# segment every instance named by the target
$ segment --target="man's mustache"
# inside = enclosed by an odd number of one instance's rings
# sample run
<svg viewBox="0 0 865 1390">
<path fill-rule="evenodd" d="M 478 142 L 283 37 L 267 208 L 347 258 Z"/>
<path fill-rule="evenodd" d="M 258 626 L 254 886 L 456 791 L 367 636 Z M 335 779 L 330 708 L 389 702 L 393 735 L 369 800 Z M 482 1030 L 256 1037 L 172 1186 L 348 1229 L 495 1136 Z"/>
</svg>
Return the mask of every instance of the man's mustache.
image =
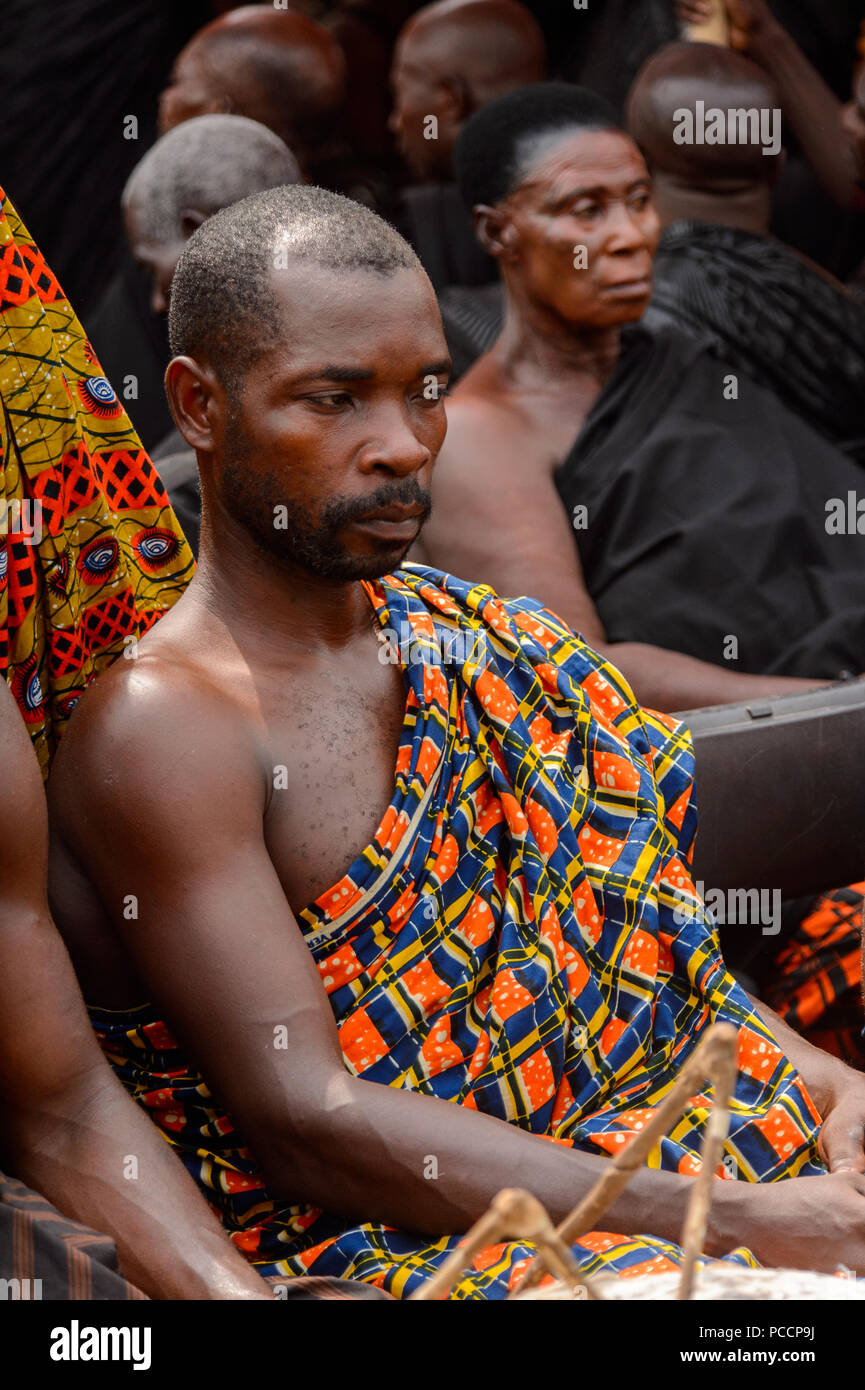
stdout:
<svg viewBox="0 0 865 1390">
<path fill-rule="evenodd" d="M 327 506 L 324 519 L 328 525 L 342 525 L 348 522 L 364 520 L 375 515 L 389 506 L 419 506 L 422 510 L 421 520 L 425 521 L 430 514 L 432 502 L 430 492 L 420 487 L 416 478 L 412 477 L 402 481 L 385 484 L 368 497 L 349 499 L 336 499 Z"/>
</svg>

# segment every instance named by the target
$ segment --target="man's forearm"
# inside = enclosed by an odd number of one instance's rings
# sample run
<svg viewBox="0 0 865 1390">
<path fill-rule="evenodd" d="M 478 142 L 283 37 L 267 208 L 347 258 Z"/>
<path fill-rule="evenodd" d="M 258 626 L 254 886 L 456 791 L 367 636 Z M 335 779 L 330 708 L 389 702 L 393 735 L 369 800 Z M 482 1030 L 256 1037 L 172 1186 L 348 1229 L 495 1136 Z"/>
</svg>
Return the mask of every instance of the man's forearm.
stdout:
<svg viewBox="0 0 865 1390">
<path fill-rule="evenodd" d="M 673 712 L 752 699 L 763 699 L 798 693 L 830 682 L 778 676 L 760 676 L 741 673 L 705 662 L 685 654 L 638 643 L 614 643 L 601 648 L 601 654 L 622 672 L 642 705 L 667 712 Z"/>
<path fill-rule="evenodd" d="M 457 1104 L 345 1076 L 332 1078 L 317 1094 L 326 1096 L 312 1123 L 292 1129 L 276 1117 L 248 1140 L 263 1168 L 269 1189 L 276 1195 L 306 1201 L 354 1220 L 371 1220 L 436 1236 L 463 1233 L 486 1210 L 494 1194 L 506 1187 L 526 1187 L 545 1205 L 555 1223 L 563 1219 L 608 1168 L 609 1158 L 582 1152 L 528 1133 L 514 1125 Z M 693 1180 L 675 1173 L 642 1167 L 603 1219 L 604 1229 L 627 1234 L 644 1233 L 678 1242 Z M 725 1206 L 725 1235 L 710 1229 L 708 1246 L 717 1254 L 746 1238 L 746 1184 L 723 1183 L 718 1186 L 741 1189 L 734 1219 Z M 290 1111 L 296 1117 L 308 1106 L 293 1098 Z"/>
<path fill-rule="evenodd" d="M 794 39 L 781 24 L 776 23 L 761 30 L 748 49 L 748 54 L 772 76 L 779 90 L 783 111 L 810 165 L 832 198 L 842 207 L 852 207 L 857 196 L 856 167 L 854 154 L 841 124 L 841 103 L 799 48 Z"/>
<path fill-rule="evenodd" d="M 154 1299 L 270 1299 L 268 1287 L 234 1248 L 176 1156 L 145 1115 L 129 1099 L 111 1075 L 82 1085 L 78 1111 L 59 1116 L 53 1108 L 38 1115 L 11 1113 L 3 1116 L 16 1176 L 43 1195 L 64 1214 L 114 1239 L 124 1276 Z"/>
</svg>

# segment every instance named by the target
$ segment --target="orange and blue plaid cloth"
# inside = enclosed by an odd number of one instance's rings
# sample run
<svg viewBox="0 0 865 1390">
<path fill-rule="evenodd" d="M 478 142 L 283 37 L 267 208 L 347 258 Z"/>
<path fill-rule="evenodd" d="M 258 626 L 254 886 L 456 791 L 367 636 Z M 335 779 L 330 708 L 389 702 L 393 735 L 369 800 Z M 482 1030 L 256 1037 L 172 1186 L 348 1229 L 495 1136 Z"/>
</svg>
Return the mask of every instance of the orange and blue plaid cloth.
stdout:
<svg viewBox="0 0 865 1390">
<path fill-rule="evenodd" d="M 374 1082 L 447 1099 L 561 1144 L 612 1155 L 644 1124 L 713 1019 L 729 1020 L 739 1028 L 739 1074 L 721 1177 L 763 1182 L 824 1171 L 816 1146 L 819 1118 L 802 1083 L 722 963 L 713 927 L 696 896 L 687 865 L 696 828 L 690 736 L 670 718 L 639 709 L 626 682 L 559 621 L 529 600 L 504 601 L 489 591 L 413 565 L 366 587 L 390 654 L 402 662 L 408 694 L 393 797 L 374 839 L 341 879 L 298 917 L 336 1016 L 347 1070 Z M 125 1083 L 176 1146 L 238 1245 L 266 1273 L 349 1275 L 404 1297 L 441 1264 L 456 1238 L 432 1240 L 371 1222 L 355 1224 L 317 1209 L 274 1201 L 241 1137 L 151 1007 L 124 1013 L 90 1010 L 104 1047 Z M 631 1275 L 675 1266 L 679 1248 L 649 1235 L 595 1232 L 575 1247 L 587 1273 L 601 1269 Z M 502 1298 L 533 1252 L 516 1240 L 484 1252 L 453 1293 L 458 1299 Z M 694 1175 L 711 1103 L 709 1093 L 693 1095 L 684 1115 L 650 1155 L 650 1166 Z"/>
</svg>

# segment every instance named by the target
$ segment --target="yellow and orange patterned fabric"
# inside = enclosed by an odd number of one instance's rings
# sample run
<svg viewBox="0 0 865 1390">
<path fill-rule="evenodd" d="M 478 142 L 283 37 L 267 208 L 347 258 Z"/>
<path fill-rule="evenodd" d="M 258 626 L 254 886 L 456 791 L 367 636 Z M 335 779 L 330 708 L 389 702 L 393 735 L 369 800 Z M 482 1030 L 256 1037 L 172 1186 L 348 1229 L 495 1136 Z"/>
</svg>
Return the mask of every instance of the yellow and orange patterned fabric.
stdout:
<svg viewBox="0 0 865 1390">
<path fill-rule="evenodd" d="M 411 566 L 366 587 L 382 636 L 381 658 L 402 664 L 407 703 L 393 798 L 372 841 L 334 886 L 298 916 L 333 1010 L 348 1070 L 371 1082 L 445 1099 L 568 1147 L 612 1156 L 642 1127 L 713 1019 L 729 1020 L 739 1028 L 739 1072 L 721 1178 L 764 1182 L 825 1171 L 816 1144 L 820 1119 L 801 1081 L 722 962 L 714 929 L 695 891 L 688 866 L 696 827 L 690 735 L 672 719 L 640 709 L 624 679 L 552 615 L 528 599 L 510 600 L 423 567 Z M 403 1297 L 438 1268 L 457 1238 L 434 1239 L 272 1198 L 241 1136 L 152 1007 L 130 1011 L 90 1010 L 104 1048 L 125 1084 L 176 1147 L 237 1244 L 265 1274 L 340 1275 L 364 1279 Z M 600 1269 L 627 1275 L 671 1268 L 680 1258 L 678 1247 L 648 1234 L 599 1231 L 583 1237 L 575 1250 L 587 1273 Z M 520 1276 L 533 1250 L 513 1240 L 483 1252 L 453 1294 L 460 1299 L 500 1299 Z M 650 1155 L 650 1166 L 695 1175 L 712 1100 L 709 1091 L 692 1096 L 685 1113 Z M 417 1156 L 435 1181 L 435 1155 Z"/>
<path fill-rule="evenodd" d="M 73 309 L 7 196 L 0 189 L 0 672 L 11 686 L 46 776 L 64 725 L 86 686 L 155 622 L 177 600 L 192 573 L 194 561 L 161 482 L 118 397 L 104 376 Z"/>
</svg>

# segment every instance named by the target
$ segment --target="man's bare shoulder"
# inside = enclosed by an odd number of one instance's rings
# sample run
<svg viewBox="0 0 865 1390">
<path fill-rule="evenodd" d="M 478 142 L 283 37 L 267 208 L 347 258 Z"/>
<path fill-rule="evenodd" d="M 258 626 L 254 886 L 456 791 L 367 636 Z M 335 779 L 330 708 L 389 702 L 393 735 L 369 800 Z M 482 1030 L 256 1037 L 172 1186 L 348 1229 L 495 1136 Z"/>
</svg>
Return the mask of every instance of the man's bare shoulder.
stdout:
<svg viewBox="0 0 865 1390">
<path fill-rule="evenodd" d="M 228 774 L 256 779 L 259 765 L 256 728 L 243 699 L 232 687 L 228 673 L 215 657 L 213 671 L 204 660 L 189 658 L 175 641 L 157 640 L 154 632 L 130 650 L 136 654 L 120 658 L 91 685 L 75 710 L 53 764 L 49 787 L 49 801 L 53 815 L 72 803 L 79 805 L 82 792 L 100 793 L 111 789 L 145 796 L 165 793 L 167 781 L 188 791 L 203 790 Z"/>
</svg>

